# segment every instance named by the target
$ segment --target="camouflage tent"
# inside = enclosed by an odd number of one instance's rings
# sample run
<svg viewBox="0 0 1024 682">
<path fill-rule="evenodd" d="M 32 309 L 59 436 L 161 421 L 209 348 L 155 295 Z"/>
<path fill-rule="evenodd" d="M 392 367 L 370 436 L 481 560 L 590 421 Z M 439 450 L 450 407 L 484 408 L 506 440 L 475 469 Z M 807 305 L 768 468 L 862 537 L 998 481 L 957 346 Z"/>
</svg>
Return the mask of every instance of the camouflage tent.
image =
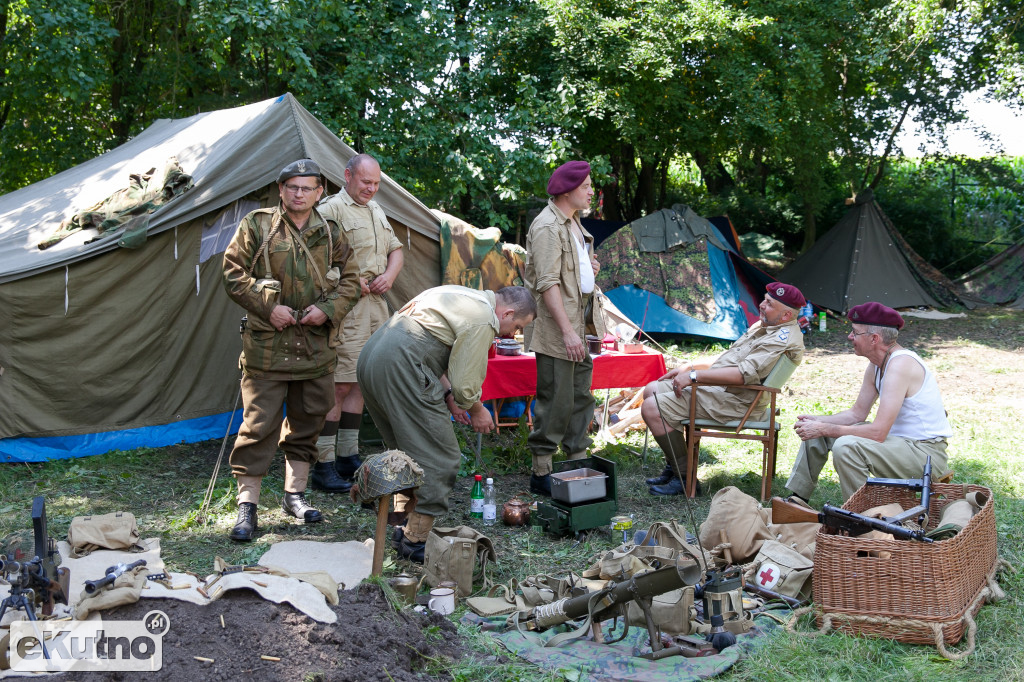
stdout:
<svg viewBox="0 0 1024 682">
<path fill-rule="evenodd" d="M 596 254 L 601 266 L 597 281 L 607 297 L 635 324 L 645 332 L 693 336 L 732 341 L 740 337 L 758 317 L 758 305 L 763 296 L 764 286 L 771 278 L 747 262 L 735 247 L 731 224 L 724 218 L 724 230 L 681 204 L 642 218 L 616 230 L 601 242 Z"/>
<path fill-rule="evenodd" d="M 50 178 L 0 197 L 0 461 L 36 461 L 224 436 L 238 386 L 239 322 L 242 312 L 225 294 L 221 282 L 221 254 L 247 211 L 277 203 L 275 178 L 283 166 L 304 156 L 319 162 L 333 191 L 342 184 L 345 163 L 355 153 L 289 95 L 254 104 L 180 119 L 158 121 L 121 147 Z M 377 198 L 406 248 L 406 265 L 389 296 L 396 307 L 424 289 L 440 283 L 438 220 L 425 206 L 385 175 Z M 195 185 L 159 200 L 140 180 L 150 169 L 161 169 L 173 157 Z M 127 210 L 123 199 L 132 199 L 136 208 Z"/>
<path fill-rule="evenodd" d="M 960 277 L 956 282 L 966 294 L 985 303 L 1005 306 L 1019 309 L 1024 307 L 1024 240 L 1003 251 L 981 265 Z"/>
</svg>

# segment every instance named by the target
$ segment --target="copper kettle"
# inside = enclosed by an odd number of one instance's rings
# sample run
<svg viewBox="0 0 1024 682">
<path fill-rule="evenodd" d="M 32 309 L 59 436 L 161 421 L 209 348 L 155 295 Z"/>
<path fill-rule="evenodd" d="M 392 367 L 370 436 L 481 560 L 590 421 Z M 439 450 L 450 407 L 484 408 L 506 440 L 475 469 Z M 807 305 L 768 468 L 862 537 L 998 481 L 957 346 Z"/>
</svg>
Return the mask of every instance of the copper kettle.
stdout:
<svg viewBox="0 0 1024 682">
<path fill-rule="evenodd" d="M 515 497 L 504 503 L 502 513 L 502 519 L 505 524 L 511 526 L 523 526 L 529 524 L 530 514 L 530 503 Z"/>
</svg>

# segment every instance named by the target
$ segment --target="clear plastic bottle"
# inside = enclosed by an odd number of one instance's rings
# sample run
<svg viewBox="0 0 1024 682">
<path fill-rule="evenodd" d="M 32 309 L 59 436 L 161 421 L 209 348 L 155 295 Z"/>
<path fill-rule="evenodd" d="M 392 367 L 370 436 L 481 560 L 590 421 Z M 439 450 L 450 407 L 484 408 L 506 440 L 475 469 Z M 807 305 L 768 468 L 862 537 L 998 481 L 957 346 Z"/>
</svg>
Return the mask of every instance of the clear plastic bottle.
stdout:
<svg viewBox="0 0 1024 682">
<path fill-rule="evenodd" d="M 475 482 L 471 491 L 471 505 L 470 516 L 473 518 L 482 518 L 483 514 L 484 496 L 481 482 L 482 480 L 482 475 L 476 473 L 475 478 Z"/>
<path fill-rule="evenodd" d="M 496 520 L 496 493 L 493 482 L 493 478 L 487 478 L 483 493 L 483 524 L 486 526 L 491 526 L 495 524 Z"/>
</svg>

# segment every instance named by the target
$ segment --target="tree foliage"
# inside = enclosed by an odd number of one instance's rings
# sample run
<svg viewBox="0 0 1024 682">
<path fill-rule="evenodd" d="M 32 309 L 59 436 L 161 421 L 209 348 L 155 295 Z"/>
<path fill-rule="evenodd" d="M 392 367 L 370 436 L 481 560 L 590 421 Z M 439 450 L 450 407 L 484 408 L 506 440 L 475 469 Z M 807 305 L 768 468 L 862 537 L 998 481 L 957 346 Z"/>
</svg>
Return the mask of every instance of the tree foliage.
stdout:
<svg viewBox="0 0 1024 682">
<path fill-rule="evenodd" d="M 355 149 L 379 156 L 385 170 L 428 203 L 480 224 L 523 225 L 525 210 L 543 200 L 545 179 L 554 165 L 573 157 L 593 162 L 607 218 L 631 219 L 672 202 L 684 188 L 672 182 L 674 166 L 695 163 L 703 186 L 693 200 L 741 214 L 750 228 L 813 241 L 817 224 L 841 195 L 883 182 L 899 129 L 913 118 L 935 135 L 964 114 L 957 107 L 962 93 L 983 83 L 1020 97 L 1022 14 L 1019 3 L 1003 0 L 952 3 L 944 0 L 473 0 L 216 0 L 0 0 L 0 191 L 9 191 L 96 156 L 128 139 L 156 120 L 249 103 L 290 92 Z"/>
</svg>

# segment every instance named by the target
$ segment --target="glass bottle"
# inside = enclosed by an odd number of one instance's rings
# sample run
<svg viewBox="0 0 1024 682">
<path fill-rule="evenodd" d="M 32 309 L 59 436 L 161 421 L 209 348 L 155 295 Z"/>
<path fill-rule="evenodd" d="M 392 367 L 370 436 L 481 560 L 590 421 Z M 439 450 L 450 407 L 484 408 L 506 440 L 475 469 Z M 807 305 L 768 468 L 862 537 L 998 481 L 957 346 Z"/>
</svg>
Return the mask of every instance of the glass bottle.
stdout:
<svg viewBox="0 0 1024 682">
<path fill-rule="evenodd" d="M 483 514 L 484 496 L 482 486 L 482 475 L 476 473 L 474 484 L 471 493 L 471 505 L 470 516 L 474 518 L 482 518 Z"/>
</svg>

